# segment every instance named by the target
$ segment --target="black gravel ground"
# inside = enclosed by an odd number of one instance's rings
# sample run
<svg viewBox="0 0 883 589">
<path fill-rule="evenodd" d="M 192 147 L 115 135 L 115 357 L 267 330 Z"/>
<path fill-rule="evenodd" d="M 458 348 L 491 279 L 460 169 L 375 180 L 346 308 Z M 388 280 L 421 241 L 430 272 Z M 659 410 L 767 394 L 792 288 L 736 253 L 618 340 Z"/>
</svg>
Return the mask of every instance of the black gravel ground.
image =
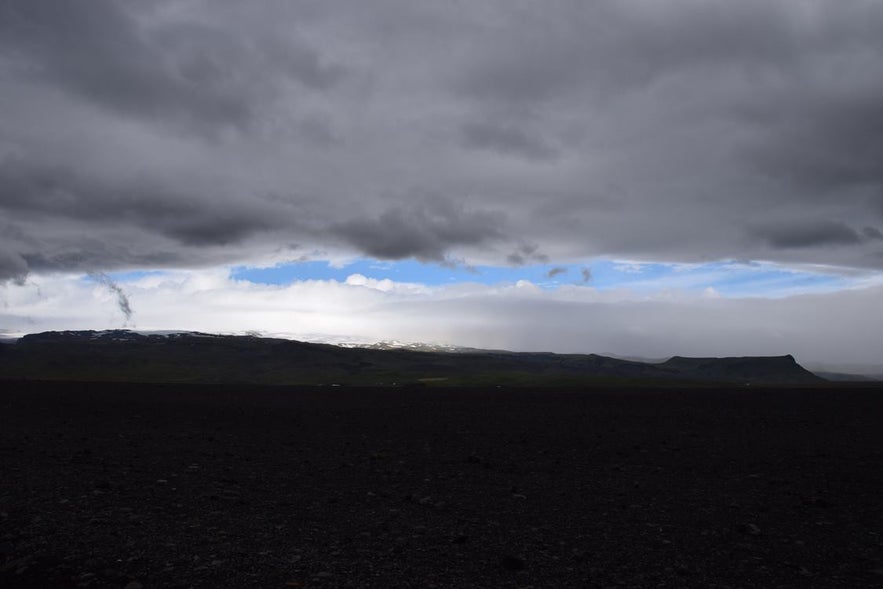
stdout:
<svg viewBox="0 0 883 589">
<path fill-rule="evenodd" d="M 58 383 L 5 383 L 0 398 L 0 582 L 1 587 L 589 587 L 883 587 L 883 388 L 640 390 L 485 390 L 304 388 Z"/>
</svg>

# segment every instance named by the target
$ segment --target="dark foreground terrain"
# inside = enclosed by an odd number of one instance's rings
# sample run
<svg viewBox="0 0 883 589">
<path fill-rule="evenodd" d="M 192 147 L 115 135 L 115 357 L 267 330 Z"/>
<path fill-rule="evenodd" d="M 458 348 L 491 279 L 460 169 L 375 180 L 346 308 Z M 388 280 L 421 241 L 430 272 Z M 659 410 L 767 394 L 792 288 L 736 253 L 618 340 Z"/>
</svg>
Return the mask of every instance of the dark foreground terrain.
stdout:
<svg viewBox="0 0 883 589">
<path fill-rule="evenodd" d="M 477 587 L 875 587 L 883 584 L 883 390 L 874 388 L 601 390 L 289 388 L 177 385 L 6 382 L 0 400 L 0 587 Z"/>
</svg>

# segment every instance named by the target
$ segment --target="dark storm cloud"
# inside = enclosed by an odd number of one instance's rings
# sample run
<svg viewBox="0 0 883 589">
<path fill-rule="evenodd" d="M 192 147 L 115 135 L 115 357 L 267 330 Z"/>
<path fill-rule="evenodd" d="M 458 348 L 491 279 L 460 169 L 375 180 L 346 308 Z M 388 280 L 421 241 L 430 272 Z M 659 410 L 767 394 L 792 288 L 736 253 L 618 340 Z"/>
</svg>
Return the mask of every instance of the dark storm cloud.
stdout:
<svg viewBox="0 0 883 589">
<path fill-rule="evenodd" d="M 55 167 L 42 167 L 10 159 L 0 164 L 0 205 L 18 218 L 43 219 L 59 218 L 86 223 L 103 220 L 135 225 L 146 225 L 153 231 L 174 238 L 187 245 L 222 245 L 236 243 L 254 233 L 268 229 L 277 223 L 272 214 L 257 208 L 248 209 L 236 202 L 226 202 L 221 197 L 206 203 L 200 196 L 168 192 L 169 188 L 162 185 L 152 186 L 147 181 L 143 184 L 110 184 L 83 177 L 73 171 Z"/>
<path fill-rule="evenodd" d="M 485 31 L 489 38 L 487 50 L 473 59 L 458 73 L 457 89 L 480 99 L 525 105 L 538 105 L 544 102 L 557 102 L 576 95 L 584 99 L 610 99 L 631 91 L 649 86 L 659 79 L 685 71 L 714 67 L 727 67 L 756 63 L 773 68 L 788 64 L 800 48 L 788 3 L 742 2 L 725 6 L 723 2 L 690 2 L 646 3 L 612 0 L 603 0 L 599 2 L 556 4 L 556 10 L 531 10 L 524 6 L 501 6 L 496 16 L 500 20 Z"/>
<path fill-rule="evenodd" d="M 27 263 L 20 254 L 13 252 L 0 250 L 0 284 L 11 279 L 14 283 L 23 284 L 29 270 Z"/>
<path fill-rule="evenodd" d="M 499 227 L 503 219 L 501 215 L 490 211 L 470 211 L 455 205 L 439 196 L 424 201 L 406 205 L 389 210 L 374 218 L 352 220 L 331 227 L 331 231 L 348 243 L 373 256 L 382 259 L 400 259 L 410 257 L 426 261 L 443 261 L 448 248 L 457 245 L 476 245 L 499 237 Z"/>
<path fill-rule="evenodd" d="M 764 105 L 753 105 L 762 113 L 753 113 L 756 118 L 752 122 L 760 127 L 755 141 L 747 146 L 745 152 L 753 163 L 765 172 L 794 179 L 810 190 L 847 188 L 851 186 L 880 186 L 883 179 L 880 163 L 883 158 L 883 81 L 878 77 L 856 89 L 851 88 L 846 92 L 836 86 L 816 88 L 812 94 L 798 101 L 792 96 L 774 96 Z M 877 202 L 883 204 L 883 193 L 878 193 Z"/>
<path fill-rule="evenodd" d="M 881 74 L 883 9 L 870 3 L 855 4 L 846 9 L 797 2 L 691 3 L 602 2 L 540 15 L 521 8 L 500 11 L 502 24 L 488 28 L 489 48 L 457 73 L 455 86 L 462 96 L 471 97 L 480 113 L 503 120 L 524 115 L 549 134 L 562 116 L 582 114 L 569 120 L 585 130 L 588 153 L 614 164 L 593 180 L 612 180 L 629 194 L 624 200 L 643 205 L 644 219 L 635 214 L 620 215 L 619 233 L 642 235 L 626 245 L 597 231 L 592 237 L 605 243 L 601 248 L 649 257 L 693 259 L 691 240 L 680 239 L 697 231 L 671 222 L 672 206 L 688 209 L 718 200 L 695 221 L 709 228 L 734 221 L 750 227 L 759 209 L 792 220 L 793 204 L 841 200 L 838 213 L 853 220 L 883 201 L 883 134 L 883 75 L 868 76 L 870 70 Z M 753 256 L 777 255 L 727 239 L 728 230 L 700 238 L 711 246 L 711 256 L 729 256 L 741 251 Z M 848 231 L 823 230 L 816 245 L 858 243 Z M 784 243 L 795 242 L 811 250 L 814 230 L 807 235 L 783 236 Z M 752 194 L 733 194 L 737 181 L 754 185 Z M 580 215 L 580 207 L 571 204 L 564 217 Z M 708 164 L 704 172 L 692 166 L 701 160 Z M 774 237 L 766 242 L 777 249 L 781 242 Z M 809 223 L 815 213 L 808 208 L 804 212 Z"/>
<path fill-rule="evenodd" d="M 550 279 L 567 272 L 567 268 L 561 267 L 556 267 L 549 270 L 546 275 Z"/>
<path fill-rule="evenodd" d="M 89 270 L 93 268 L 150 267 L 175 266 L 194 262 L 221 261 L 228 256 L 205 252 L 195 255 L 182 248 L 206 249 L 237 244 L 251 237 L 280 226 L 280 212 L 257 206 L 246 208 L 242 203 L 219 196 L 213 201 L 206 201 L 201 196 L 167 192 L 175 187 L 140 182 L 115 184 L 81 176 L 76 172 L 57 167 L 43 167 L 12 159 L 0 163 L 0 206 L 15 223 L 7 225 L 0 236 L 0 251 L 7 250 L 0 260 L 0 279 L 20 279 L 31 270 L 40 271 Z"/>
<path fill-rule="evenodd" d="M 279 244 L 298 242 L 305 250 L 387 258 L 456 259 L 468 264 L 572 262 L 599 256 L 652 260 L 760 259 L 783 262 L 883 267 L 875 228 L 883 226 L 883 5 L 876 2 L 621 0 L 529 3 L 489 0 L 461 6 L 400 0 L 242 3 L 224 0 L 160 0 L 149 2 L 14 0 L 0 6 L 0 215 L 15 231 L 0 233 L 0 279 L 20 279 L 28 269 L 108 269 L 148 263 L 180 266 L 247 262 L 279 251 Z M 407 196 L 415 191 L 431 195 L 417 201 Z"/>
<path fill-rule="evenodd" d="M 76 271 L 89 273 L 90 269 L 99 264 L 109 269 L 178 267 L 182 264 L 181 254 L 173 249 L 162 251 L 152 251 L 139 248 L 114 245 L 109 247 L 107 239 L 87 238 L 67 238 L 63 248 L 54 243 L 42 243 L 40 252 L 25 252 L 21 256 L 25 262 L 29 272 L 63 272 Z M 219 262 L 210 258 L 198 260 L 197 265 L 203 265 L 210 261 Z M 188 263 L 194 263 L 193 257 L 187 257 Z"/>
<path fill-rule="evenodd" d="M 883 232 L 873 227 L 864 227 L 862 231 L 863 236 L 867 239 L 876 240 L 883 240 Z"/>
<path fill-rule="evenodd" d="M 315 50 L 296 42 L 282 46 L 274 39 L 250 37 L 196 22 L 166 22 L 149 19 L 150 13 L 142 4 L 143 16 L 137 13 L 138 7 L 108 0 L 96 0 L 80 4 L 53 0 L 4 3 L 0 43 L 13 57 L 13 74 L 22 79 L 38 80 L 123 115 L 200 126 L 201 130 L 213 133 L 223 126 L 242 127 L 248 124 L 268 98 L 278 77 L 286 76 L 310 88 L 324 90 L 332 86 L 342 73 L 341 67 L 323 63 Z M 272 81 L 262 75 L 268 71 L 275 72 Z"/>
<path fill-rule="evenodd" d="M 822 221 L 813 223 L 772 226 L 757 229 L 756 234 L 775 248 L 803 248 L 821 246 L 854 245 L 859 243 L 861 239 L 858 233 L 844 224 L 831 221 Z"/>
<path fill-rule="evenodd" d="M 506 260 L 511 265 L 519 266 L 534 263 L 547 263 L 549 260 L 549 256 L 541 252 L 538 244 L 526 243 L 522 243 L 515 251 L 507 255 Z"/>
</svg>

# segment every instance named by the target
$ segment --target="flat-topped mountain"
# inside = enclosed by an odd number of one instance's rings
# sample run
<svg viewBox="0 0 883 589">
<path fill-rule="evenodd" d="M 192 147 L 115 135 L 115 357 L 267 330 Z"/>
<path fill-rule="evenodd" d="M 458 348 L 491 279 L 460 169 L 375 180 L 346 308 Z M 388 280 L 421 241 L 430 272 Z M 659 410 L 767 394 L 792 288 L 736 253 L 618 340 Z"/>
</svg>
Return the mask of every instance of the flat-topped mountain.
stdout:
<svg viewBox="0 0 883 589">
<path fill-rule="evenodd" d="M 46 332 L 24 336 L 15 344 L 0 347 L 0 379 L 93 380 L 145 382 L 214 382 L 280 384 L 341 384 L 364 385 L 440 384 L 453 385 L 562 385 L 596 382 L 660 383 L 694 381 L 732 383 L 806 384 L 824 381 L 800 366 L 792 356 L 723 358 L 693 358 L 675 357 L 661 363 L 646 363 L 590 354 L 523 353 L 473 350 L 435 351 L 394 348 L 380 349 L 348 347 L 251 336 L 226 336 L 192 332 L 140 333 L 127 330 Z"/>
<path fill-rule="evenodd" d="M 760 382 L 787 382 L 792 379 L 799 380 L 807 375 L 816 376 L 800 366 L 791 354 L 786 356 L 758 357 L 693 358 L 676 356 L 658 365 L 662 368 L 666 368 L 704 380 Z"/>
</svg>

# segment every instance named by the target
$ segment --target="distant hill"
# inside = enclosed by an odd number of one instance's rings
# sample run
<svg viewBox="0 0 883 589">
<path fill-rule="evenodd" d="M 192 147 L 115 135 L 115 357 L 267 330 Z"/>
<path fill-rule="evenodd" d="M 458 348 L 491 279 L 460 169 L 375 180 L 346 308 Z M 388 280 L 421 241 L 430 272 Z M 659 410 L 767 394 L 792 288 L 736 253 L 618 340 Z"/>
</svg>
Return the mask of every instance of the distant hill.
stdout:
<svg viewBox="0 0 883 589">
<path fill-rule="evenodd" d="M 827 380 L 836 381 L 869 382 L 883 382 L 883 364 L 838 363 L 826 362 L 817 362 L 807 366 L 813 373 Z"/>
<path fill-rule="evenodd" d="M 871 375 L 853 374 L 819 371 L 813 371 L 813 373 L 822 378 L 829 381 L 835 382 L 876 382 L 883 381 L 883 375 Z"/>
<path fill-rule="evenodd" d="M 824 381 L 802 367 L 791 357 L 695 358 L 674 357 L 663 363 L 646 363 L 590 354 L 521 353 L 464 349 L 448 351 L 433 348 L 411 349 L 392 346 L 373 348 L 347 347 L 251 336 L 226 336 L 192 332 L 140 333 L 125 330 L 48 332 L 24 336 L 14 344 L 0 347 L 0 379 L 92 380 L 140 382 L 194 382 L 217 383 L 393 385 L 418 384 L 472 385 L 563 385 L 593 383 L 661 383 L 694 382 L 802 384 Z"/>
</svg>

